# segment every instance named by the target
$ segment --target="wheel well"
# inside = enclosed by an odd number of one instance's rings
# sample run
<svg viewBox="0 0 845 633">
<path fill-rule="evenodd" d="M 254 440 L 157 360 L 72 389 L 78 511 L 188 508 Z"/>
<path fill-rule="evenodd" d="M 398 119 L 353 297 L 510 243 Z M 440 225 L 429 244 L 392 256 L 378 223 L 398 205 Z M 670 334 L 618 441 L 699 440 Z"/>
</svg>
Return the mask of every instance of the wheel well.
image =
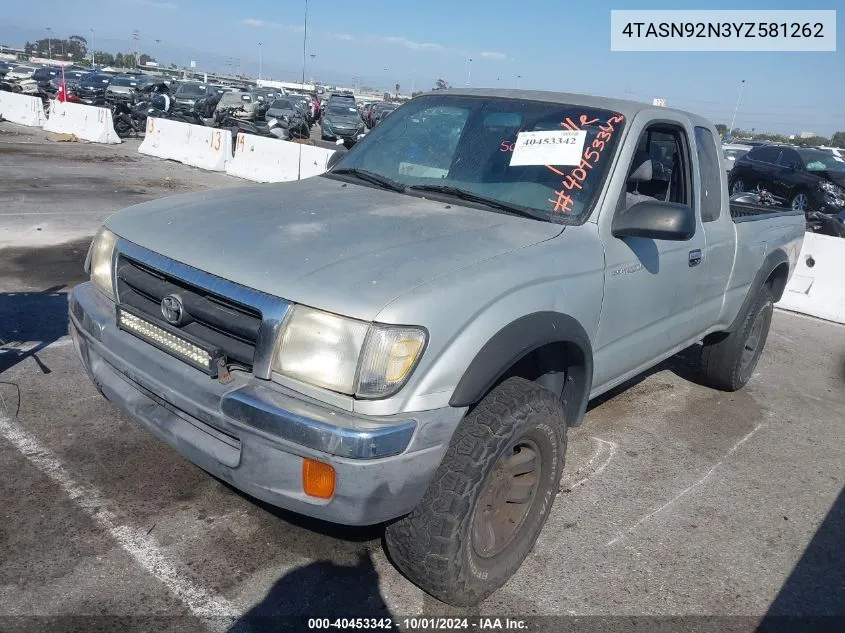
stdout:
<svg viewBox="0 0 845 633">
<path fill-rule="evenodd" d="M 527 353 L 509 367 L 490 387 L 478 401 L 508 378 L 519 377 L 535 382 L 551 391 L 560 398 L 566 412 L 567 426 L 579 426 L 583 419 L 582 400 L 587 398 L 592 378 L 584 351 L 577 345 L 571 342 L 560 341 L 546 344 Z"/>
<path fill-rule="evenodd" d="M 778 265 L 769 275 L 763 285 L 768 285 L 775 302 L 779 301 L 781 299 L 787 283 L 789 268 L 788 264 L 785 262 Z"/>
</svg>

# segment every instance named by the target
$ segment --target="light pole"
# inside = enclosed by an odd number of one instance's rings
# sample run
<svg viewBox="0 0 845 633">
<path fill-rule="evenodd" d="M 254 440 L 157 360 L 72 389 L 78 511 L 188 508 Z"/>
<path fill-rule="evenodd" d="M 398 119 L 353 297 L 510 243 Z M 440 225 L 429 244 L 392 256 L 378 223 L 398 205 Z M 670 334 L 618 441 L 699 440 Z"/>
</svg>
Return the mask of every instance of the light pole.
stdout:
<svg viewBox="0 0 845 633">
<path fill-rule="evenodd" d="M 90 30 L 91 34 L 91 65 L 92 69 L 94 68 L 95 64 L 94 43 L 95 31 L 92 27 Z"/>
<path fill-rule="evenodd" d="M 308 4 L 308 0 L 305 0 L 304 22 L 303 41 L 302 74 L 301 82 L 304 89 L 305 81 L 306 66 L 307 34 L 307 22 Z"/>
<path fill-rule="evenodd" d="M 520 89 L 521 87 L 521 75 L 517 75 L 517 89 Z"/>
<path fill-rule="evenodd" d="M 730 139 L 732 135 L 732 131 L 734 126 L 735 120 L 737 113 L 740 103 L 745 82 L 744 78 L 741 82 L 738 97 L 728 133 L 728 138 Z"/>
<path fill-rule="evenodd" d="M 312 84 L 314 83 L 313 68 L 313 62 L 317 55 L 312 53 L 313 54 L 309 54 L 310 58 L 311 58 L 312 66 L 311 82 Z"/>
<path fill-rule="evenodd" d="M 263 54 L 262 53 L 262 43 L 258 41 L 259 53 L 259 61 L 258 80 L 260 81 L 262 77 Z"/>
<path fill-rule="evenodd" d="M 48 56 L 50 60 L 52 60 L 51 41 L 51 31 L 52 31 L 51 27 L 46 27 L 46 29 L 48 33 Z"/>
<path fill-rule="evenodd" d="M 470 87 L 471 77 L 471 67 L 473 59 L 469 57 L 468 71 L 466 85 Z"/>
</svg>

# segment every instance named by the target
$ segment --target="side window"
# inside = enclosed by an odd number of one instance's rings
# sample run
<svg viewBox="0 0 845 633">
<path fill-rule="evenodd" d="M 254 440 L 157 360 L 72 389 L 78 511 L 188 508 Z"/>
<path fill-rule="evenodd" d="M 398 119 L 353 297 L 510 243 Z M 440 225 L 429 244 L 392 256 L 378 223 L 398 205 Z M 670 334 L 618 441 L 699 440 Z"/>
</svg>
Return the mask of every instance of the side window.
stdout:
<svg viewBox="0 0 845 633">
<path fill-rule="evenodd" d="M 700 201 L 701 205 L 701 217 L 703 222 L 715 221 L 720 217 L 721 205 L 721 170 L 719 166 L 718 151 L 713 135 L 709 129 L 702 127 L 695 127 L 695 133 L 696 147 L 700 173 L 701 183 Z"/>
<path fill-rule="evenodd" d="M 791 168 L 798 169 L 802 167 L 802 162 L 797 152 L 793 150 L 785 149 L 781 153 L 778 159 L 778 165 Z"/>
<path fill-rule="evenodd" d="M 779 148 L 767 147 L 760 147 L 753 150 L 749 153 L 749 158 L 760 162 L 772 164 L 777 164 L 777 162 L 780 152 Z"/>
<path fill-rule="evenodd" d="M 625 208 L 648 199 L 686 204 L 691 205 L 691 191 L 690 164 L 685 133 L 682 128 L 665 124 L 658 124 L 644 130 L 639 140 L 633 161 L 629 167 Z"/>
</svg>

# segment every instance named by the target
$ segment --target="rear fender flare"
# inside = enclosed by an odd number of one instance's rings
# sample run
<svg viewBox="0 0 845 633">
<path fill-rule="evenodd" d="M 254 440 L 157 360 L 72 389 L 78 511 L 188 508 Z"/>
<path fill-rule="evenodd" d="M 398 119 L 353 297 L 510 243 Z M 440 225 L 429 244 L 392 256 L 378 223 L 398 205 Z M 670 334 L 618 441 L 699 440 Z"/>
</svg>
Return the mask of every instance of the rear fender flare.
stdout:
<svg viewBox="0 0 845 633">
<path fill-rule="evenodd" d="M 746 314 L 753 304 L 760 290 L 775 269 L 779 266 L 785 263 L 789 267 L 789 259 L 787 253 L 781 249 L 776 249 L 767 256 L 758 270 L 738 313 L 734 320 L 726 331 L 731 332 L 735 331 L 743 321 Z M 775 302 L 779 300 L 783 289 L 781 288 L 781 292 L 775 294 Z"/>
</svg>

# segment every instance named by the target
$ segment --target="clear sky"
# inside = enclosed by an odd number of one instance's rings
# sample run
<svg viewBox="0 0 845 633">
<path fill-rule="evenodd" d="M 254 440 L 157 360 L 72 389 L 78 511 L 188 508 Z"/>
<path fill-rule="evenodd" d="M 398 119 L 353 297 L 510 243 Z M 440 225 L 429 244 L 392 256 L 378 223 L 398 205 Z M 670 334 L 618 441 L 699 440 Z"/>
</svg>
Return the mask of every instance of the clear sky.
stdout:
<svg viewBox="0 0 845 633">
<path fill-rule="evenodd" d="M 409 2 L 402 0 L 309 0 L 307 76 L 350 85 L 353 81 L 385 88 L 400 84 L 402 93 L 431 88 L 438 77 L 459 85 L 490 86 L 561 90 L 647 100 L 663 96 L 670 105 L 694 111 L 718 123 L 730 123 L 741 79 L 747 80 L 735 126 L 745 129 L 786 133 L 810 131 L 828 135 L 845 128 L 845 4 L 842 0 L 747 0 L 743 2 L 712 0 L 695 5 L 669 0 L 580 0 L 432 0 Z M 14 46 L 46 36 L 48 25 L 55 36 L 81 35 L 89 38 L 93 27 L 95 49 L 132 51 L 132 29 L 140 32 L 140 49 L 165 62 L 186 65 L 192 59 L 211 70 L 221 70 L 236 57 L 244 71 L 257 74 L 260 41 L 264 76 L 292 80 L 302 74 L 304 0 L 41 0 L 34 4 L 10 1 L 3 7 L 0 42 Z M 627 53 L 610 51 L 610 8 L 667 9 L 837 9 L 837 52 L 809 53 Z"/>
</svg>

